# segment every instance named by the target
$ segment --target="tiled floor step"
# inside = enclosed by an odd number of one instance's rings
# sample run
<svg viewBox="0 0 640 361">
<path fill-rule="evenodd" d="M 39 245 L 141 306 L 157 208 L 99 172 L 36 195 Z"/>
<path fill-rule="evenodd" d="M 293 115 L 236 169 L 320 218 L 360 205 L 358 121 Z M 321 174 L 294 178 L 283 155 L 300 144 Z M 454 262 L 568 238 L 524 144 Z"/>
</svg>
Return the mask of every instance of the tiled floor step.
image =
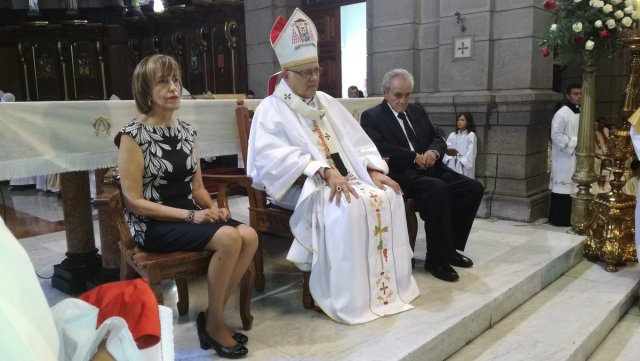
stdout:
<svg viewBox="0 0 640 361">
<path fill-rule="evenodd" d="M 640 302 L 636 302 L 636 304 L 630 308 L 626 315 L 622 318 L 614 328 L 607 336 L 590 357 L 588 361 L 637 361 L 640 357 Z"/>
<path fill-rule="evenodd" d="M 622 268 L 616 273 L 605 272 L 602 263 L 595 264 L 587 261 L 582 261 L 568 272 L 537 294 L 495 325 L 452 356 L 448 361 L 477 360 L 506 360 L 510 361 L 525 360 L 585 360 L 593 352 L 635 301 L 640 283 L 640 267 L 635 264 Z M 610 356 L 599 359 L 611 361 L 617 359 Z M 635 360 L 639 359 L 637 354 Z"/>
</svg>

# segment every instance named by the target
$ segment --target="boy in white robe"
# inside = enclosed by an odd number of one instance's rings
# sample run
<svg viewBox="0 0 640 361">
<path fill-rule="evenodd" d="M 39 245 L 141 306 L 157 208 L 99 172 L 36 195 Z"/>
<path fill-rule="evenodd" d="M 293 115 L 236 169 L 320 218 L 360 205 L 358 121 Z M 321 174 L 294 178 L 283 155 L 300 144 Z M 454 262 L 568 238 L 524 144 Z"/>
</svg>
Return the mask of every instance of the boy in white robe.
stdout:
<svg viewBox="0 0 640 361">
<path fill-rule="evenodd" d="M 331 96 L 317 91 L 321 71 L 317 55 L 317 33 L 314 23 L 297 8 L 290 19 L 278 18 L 271 31 L 271 42 L 283 70 L 282 80 L 271 96 L 262 101 L 253 118 L 248 149 L 247 172 L 253 179 L 255 188 L 263 189 L 277 201 L 298 197 L 290 224 L 295 238 L 287 258 L 303 270 L 311 271 L 310 290 L 317 305 L 332 319 L 349 324 L 357 324 L 413 308 L 409 303 L 420 294 L 411 272 L 412 252 L 409 245 L 404 206 L 399 185 L 387 176 L 388 168 L 374 145 L 348 111 Z M 293 185 L 301 176 L 304 183 L 301 189 Z"/>
<path fill-rule="evenodd" d="M 571 84 L 567 87 L 565 105 L 556 112 L 552 120 L 551 129 L 552 162 L 551 167 L 550 184 L 551 194 L 549 216 L 549 223 L 555 226 L 570 227 L 571 206 L 572 202 L 571 195 L 575 190 L 576 185 L 571 178 L 575 170 L 575 149 L 577 145 L 577 140 L 580 112 L 579 108 L 581 100 L 581 84 Z"/>
</svg>

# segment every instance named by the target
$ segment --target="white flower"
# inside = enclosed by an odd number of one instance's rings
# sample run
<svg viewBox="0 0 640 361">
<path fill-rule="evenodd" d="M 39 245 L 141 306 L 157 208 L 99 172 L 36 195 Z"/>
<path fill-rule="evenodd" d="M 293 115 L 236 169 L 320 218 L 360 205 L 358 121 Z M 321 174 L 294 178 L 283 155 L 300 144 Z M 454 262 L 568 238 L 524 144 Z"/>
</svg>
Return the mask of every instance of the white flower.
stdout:
<svg viewBox="0 0 640 361">
<path fill-rule="evenodd" d="M 624 4 L 626 8 L 626 6 L 631 6 L 633 5 L 633 1 L 631 0 L 625 0 Z"/>
<path fill-rule="evenodd" d="M 622 1 L 623 0 L 611 0 L 611 2 L 610 0 L 611 4 L 616 5 L 620 4 Z"/>
<path fill-rule="evenodd" d="M 620 10 L 616 10 L 618 11 L 614 12 L 614 17 L 618 19 L 621 19 L 624 15 L 624 13 Z"/>
<path fill-rule="evenodd" d="M 602 28 L 603 26 L 603 24 L 601 20 L 597 20 L 594 24 L 595 27 L 598 28 Z"/>
<path fill-rule="evenodd" d="M 580 0 L 574 0 L 574 3 L 578 3 L 582 1 Z M 620 1 L 621 1 L 622 0 L 620 0 Z"/>
<path fill-rule="evenodd" d="M 605 5 L 602 9 L 602 11 L 606 14 L 611 13 L 609 12 L 613 11 L 613 6 L 610 4 Z"/>
<path fill-rule="evenodd" d="M 550 31 L 554 31 L 553 32 L 557 31 L 557 24 L 552 24 L 550 28 Z"/>
<path fill-rule="evenodd" d="M 627 27 L 631 26 L 632 22 L 633 22 L 631 18 L 625 16 L 621 21 L 622 24 Z"/>
<path fill-rule="evenodd" d="M 624 13 L 628 14 L 632 14 L 634 11 L 634 10 L 633 6 L 629 6 L 624 8 Z"/>
<path fill-rule="evenodd" d="M 600 0 L 594 0 L 592 4 L 591 5 L 591 6 L 596 8 L 600 8 L 604 6 L 604 1 Z"/>
<path fill-rule="evenodd" d="M 606 26 L 610 29 L 614 29 L 616 26 L 615 20 L 614 19 L 611 19 L 607 20 L 605 24 L 606 24 Z"/>
<path fill-rule="evenodd" d="M 595 43 L 593 41 L 589 40 L 585 43 L 585 49 L 588 50 L 592 50 L 594 47 Z"/>
<path fill-rule="evenodd" d="M 577 22 L 572 25 L 572 28 L 574 32 L 580 32 L 582 29 L 582 24 L 581 22 Z"/>
<path fill-rule="evenodd" d="M 636 20 L 640 19 L 640 11 L 635 11 L 632 16 L 632 19 Z"/>
</svg>

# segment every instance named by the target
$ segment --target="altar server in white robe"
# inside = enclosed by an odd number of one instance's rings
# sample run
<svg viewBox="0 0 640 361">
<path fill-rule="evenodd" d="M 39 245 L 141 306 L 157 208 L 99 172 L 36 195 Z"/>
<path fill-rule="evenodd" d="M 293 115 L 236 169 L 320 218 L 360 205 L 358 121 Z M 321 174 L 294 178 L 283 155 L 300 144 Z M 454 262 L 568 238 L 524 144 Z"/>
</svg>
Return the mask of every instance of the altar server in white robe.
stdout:
<svg viewBox="0 0 640 361">
<path fill-rule="evenodd" d="M 375 146 L 349 112 L 334 98 L 318 90 L 320 71 L 317 54 L 317 33 L 314 23 L 297 8 L 288 21 L 281 17 L 275 22 L 271 34 L 271 42 L 282 68 L 282 79 L 272 95 L 263 100 L 256 110 L 251 127 L 248 151 L 247 171 L 257 189 L 264 189 L 277 202 L 293 201 L 295 208 L 290 224 L 295 239 L 286 258 L 303 270 L 311 271 L 310 290 L 317 305 L 333 320 L 349 324 L 358 324 L 414 308 L 409 303 L 420 294 L 411 272 L 412 252 L 409 243 L 403 201 L 399 185 L 387 176 L 388 168 Z"/>
<path fill-rule="evenodd" d="M 475 179 L 475 164 L 477 152 L 477 138 L 475 132 L 475 127 L 472 114 L 467 112 L 459 114 L 456 121 L 456 131 L 452 132 L 446 140 L 447 146 L 447 153 L 444 158 L 443 162 L 450 168 L 456 171 L 457 173 L 462 174 L 470 178 Z"/>
<path fill-rule="evenodd" d="M 551 199 L 550 197 L 549 223 L 555 226 L 570 226 L 571 206 L 572 202 L 571 195 L 576 189 L 576 185 L 571 179 L 575 169 L 576 162 L 575 151 L 577 143 L 580 113 L 579 107 L 581 102 L 581 84 L 569 84 L 565 93 L 566 100 L 565 105 L 556 112 L 552 120 L 551 129 L 552 162 L 550 179 Z"/>
</svg>

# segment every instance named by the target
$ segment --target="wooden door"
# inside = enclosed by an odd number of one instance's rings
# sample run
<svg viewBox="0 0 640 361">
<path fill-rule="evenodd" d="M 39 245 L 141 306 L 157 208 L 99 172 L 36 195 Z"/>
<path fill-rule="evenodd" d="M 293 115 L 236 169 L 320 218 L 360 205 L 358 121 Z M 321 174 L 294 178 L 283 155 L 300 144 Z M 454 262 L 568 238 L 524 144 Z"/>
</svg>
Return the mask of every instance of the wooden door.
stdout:
<svg viewBox="0 0 640 361">
<path fill-rule="evenodd" d="M 303 0 L 302 9 L 314 22 L 318 31 L 318 38 L 319 64 L 324 70 L 320 84 L 319 89 L 335 97 L 341 97 L 342 87 L 341 50 L 341 7 L 347 5 L 365 2 L 362 0 Z"/>
<path fill-rule="evenodd" d="M 303 11 L 313 20 L 318 32 L 318 44 L 319 64 L 324 70 L 322 76 L 321 74 L 319 89 L 335 97 L 341 97 L 341 58 L 340 35 L 340 8 L 338 4 L 337 6 L 318 8 L 307 8 Z"/>
</svg>

